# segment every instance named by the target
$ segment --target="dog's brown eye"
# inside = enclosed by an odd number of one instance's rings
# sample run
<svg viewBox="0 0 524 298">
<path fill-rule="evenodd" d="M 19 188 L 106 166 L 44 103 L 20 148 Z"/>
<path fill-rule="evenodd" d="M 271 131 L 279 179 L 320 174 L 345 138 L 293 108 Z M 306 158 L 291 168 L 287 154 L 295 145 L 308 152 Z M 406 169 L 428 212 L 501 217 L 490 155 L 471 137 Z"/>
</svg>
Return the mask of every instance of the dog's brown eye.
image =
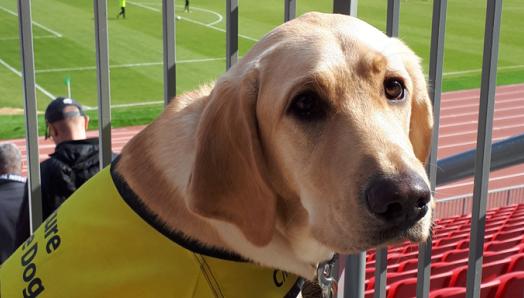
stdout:
<svg viewBox="0 0 524 298">
<path fill-rule="evenodd" d="M 389 78 L 391 79 L 386 79 L 384 82 L 384 88 L 386 97 L 390 100 L 394 100 L 396 101 L 403 100 L 405 96 L 405 89 L 403 84 L 400 79 L 393 78 Z"/>
<path fill-rule="evenodd" d="M 303 121 L 314 121 L 323 119 L 326 117 L 328 109 L 328 104 L 318 96 L 319 95 L 312 91 L 306 91 L 294 97 L 288 109 L 288 113 L 292 114 L 294 116 Z"/>
</svg>

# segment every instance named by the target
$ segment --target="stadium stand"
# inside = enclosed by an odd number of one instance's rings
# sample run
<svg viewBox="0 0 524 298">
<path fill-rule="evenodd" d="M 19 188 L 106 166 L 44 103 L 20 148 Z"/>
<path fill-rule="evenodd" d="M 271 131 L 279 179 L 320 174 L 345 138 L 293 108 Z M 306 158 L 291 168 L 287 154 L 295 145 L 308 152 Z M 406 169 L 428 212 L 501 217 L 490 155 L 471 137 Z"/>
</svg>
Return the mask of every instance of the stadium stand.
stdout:
<svg viewBox="0 0 524 298">
<path fill-rule="evenodd" d="M 524 297 L 524 204 L 501 207 L 486 212 L 486 227 L 480 297 L 493 298 L 503 298 Z M 465 297 L 466 292 L 471 216 L 465 215 L 436 220 L 433 231 L 432 256 L 430 287 L 430 298 L 446 298 Z M 418 246 L 407 242 L 400 245 L 388 248 L 388 265 L 386 277 L 387 283 L 386 289 L 388 298 L 402 298 L 415 297 L 416 293 L 418 254 Z M 366 259 L 366 272 L 365 297 L 373 297 L 375 281 L 375 251 L 368 251 Z"/>
</svg>

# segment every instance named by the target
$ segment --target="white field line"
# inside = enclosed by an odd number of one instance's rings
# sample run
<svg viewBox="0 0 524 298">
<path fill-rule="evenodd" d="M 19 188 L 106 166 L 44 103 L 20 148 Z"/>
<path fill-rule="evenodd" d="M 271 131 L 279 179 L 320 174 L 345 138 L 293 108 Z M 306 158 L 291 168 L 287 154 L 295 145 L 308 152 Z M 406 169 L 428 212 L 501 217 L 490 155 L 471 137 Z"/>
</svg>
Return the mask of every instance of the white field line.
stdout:
<svg viewBox="0 0 524 298">
<path fill-rule="evenodd" d="M 182 20 L 192 23 L 196 24 L 216 30 L 222 32 L 226 32 L 226 30 L 217 27 L 213 25 L 208 24 L 185 17 L 181 16 L 180 16 Z M 157 8 L 146 5 L 136 2 L 131 1 L 127 1 L 127 3 L 149 10 L 156 12 L 161 13 L 161 10 Z M 259 40 L 257 39 L 246 35 L 240 34 L 238 34 L 239 37 L 256 42 Z"/>
<path fill-rule="evenodd" d="M 16 74 L 20 77 L 23 77 L 22 73 L 17 70 L 13 67 L 11 66 L 2 59 L 0 57 L 0 64 L 1 64 L 11 71 Z M 51 99 L 57 98 L 55 96 L 43 88 L 39 85 L 35 83 L 35 87 L 44 94 Z"/>
<path fill-rule="evenodd" d="M 442 125 L 439 126 L 439 128 L 443 128 L 459 126 L 471 124 L 477 124 L 477 121 L 475 120 L 471 120 L 473 121 L 468 121 L 464 122 L 454 123 Z M 524 120 L 524 115 L 513 115 L 511 116 L 500 117 L 496 117 L 495 116 L 494 121 L 499 120 L 504 120 L 520 118 L 522 117 Z"/>
<path fill-rule="evenodd" d="M 61 36 L 63 35 L 59 33 L 39 23 L 35 21 L 32 21 L 33 24 L 50 33 L 54 35 L 59 38 L 63 37 Z M 4 7 L 0 6 L 0 10 L 2 10 L 8 13 L 17 17 L 18 17 L 18 14 L 15 12 L 8 9 Z"/>
<path fill-rule="evenodd" d="M 145 101 L 147 102 L 142 102 L 125 104 L 121 104 L 111 105 L 111 109 L 116 108 L 121 108 L 130 107 L 141 106 L 164 104 L 164 101 L 148 101 L 150 102 Z M 98 106 L 96 107 L 90 107 L 84 106 L 85 108 L 85 110 L 98 110 Z"/>
<path fill-rule="evenodd" d="M 439 135 L 439 139 L 441 138 L 457 136 L 462 135 L 472 134 L 476 134 L 477 132 L 477 130 L 470 130 L 468 131 L 464 131 L 455 133 L 443 134 Z M 503 126 L 493 127 L 493 131 L 501 130 L 506 129 L 516 128 L 520 127 L 524 127 L 524 123 L 520 123 L 520 124 L 511 125 Z"/>
<path fill-rule="evenodd" d="M 39 35 L 37 36 L 33 36 L 33 39 L 37 39 L 54 38 L 58 38 L 54 35 Z M 0 41 L 17 40 L 19 40 L 19 37 L 2 37 L 1 39 L 0 37 Z"/>
<path fill-rule="evenodd" d="M 462 183 L 454 184 L 453 184 L 442 186 L 441 186 L 437 188 L 437 192 L 443 190 L 451 188 L 466 186 L 471 185 L 475 182 L 473 181 L 470 181 Z M 490 178 L 489 179 L 490 182 L 495 181 L 511 178 L 517 177 L 524 176 L 524 173 L 515 173 L 517 174 L 506 175 Z"/>
<path fill-rule="evenodd" d="M 35 73 L 47 73 L 56 72 L 75 71 L 96 70 L 96 66 L 86 66 L 84 67 L 58 68 L 52 69 L 46 69 L 36 70 Z M 125 68 L 138 67 L 155 66 L 162 65 L 164 62 L 146 62 L 142 63 L 136 63 L 116 65 L 110 65 L 110 68 Z M 225 60 L 225 58 L 204 58 L 200 59 L 195 59 L 177 60 L 176 62 L 177 64 L 194 63 L 200 63 L 205 62 Z"/>
<path fill-rule="evenodd" d="M 469 70 L 460 71 L 450 72 L 444 72 L 443 76 L 454 76 L 466 74 L 475 73 L 481 73 L 482 71 L 482 69 L 471 69 Z M 497 70 L 505 70 L 520 69 L 524 69 L 524 65 L 515 65 L 511 66 L 506 66 L 498 67 Z"/>
<path fill-rule="evenodd" d="M 473 111 L 475 112 L 471 112 L 456 114 L 441 116 L 440 118 L 441 120 L 445 118 L 452 118 L 466 116 L 473 115 L 477 115 L 478 113 L 478 111 Z M 512 110 L 520 110 L 524 109 L 524 106 L 521 106 L 517 107 L 512 107 L 495 109 L 494 113 L 495 112 L 500 112 Z"/>
</svg>

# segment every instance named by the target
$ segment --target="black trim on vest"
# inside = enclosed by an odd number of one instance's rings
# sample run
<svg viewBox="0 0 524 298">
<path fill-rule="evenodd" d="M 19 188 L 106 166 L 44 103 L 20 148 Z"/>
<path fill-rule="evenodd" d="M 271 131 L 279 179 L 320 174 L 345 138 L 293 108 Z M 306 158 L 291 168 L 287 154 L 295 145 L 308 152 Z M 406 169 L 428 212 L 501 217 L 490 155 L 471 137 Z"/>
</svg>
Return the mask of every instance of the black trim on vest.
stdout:
<svg viewBox="0 0 524 298">
<path fill-rule="evenodd" d="M 237 254 L 219 249 L 207 247 L 204 246 L 199 242 L 190 238 L 179 231 L 170 230 L 154 213 L 149 210 L 123 179 L 115 170 L 116 166 L 120 158 L 120 154 L 112 162 L 110 168 L 110 173 L 115 187 L 122 198 L 131 209 L 148 224 L 160 233 L 177 244 L 195 253 L 224 260 L 240 262 L 249 262 Z M 283 298 L 293 298 L 297 296 L 301 290 L 304 282 L 304 278 L 298 277 L 296 282 Z"/>
<path fill-rule="evenodd" d="M 214 248 L 206 247 L 199 242 L 190 238 L 179 231 L 174 231 L 169 229 L 164 222 L 159 219 L 157 215 L 147 208 L 137 195 L 131 189 L 122 177 L 114 170 L 121 156 L 117 156 L 111 164 L 110 171 L 114 184 L 119 194 L 131 209 L 145 221 L 156 230 L 179 245 L 195 253 L 216 258 L 232 261 L 246 262 L 246 260 L 240 256 L 231 252 L 226 251 Z"/>
</svg>

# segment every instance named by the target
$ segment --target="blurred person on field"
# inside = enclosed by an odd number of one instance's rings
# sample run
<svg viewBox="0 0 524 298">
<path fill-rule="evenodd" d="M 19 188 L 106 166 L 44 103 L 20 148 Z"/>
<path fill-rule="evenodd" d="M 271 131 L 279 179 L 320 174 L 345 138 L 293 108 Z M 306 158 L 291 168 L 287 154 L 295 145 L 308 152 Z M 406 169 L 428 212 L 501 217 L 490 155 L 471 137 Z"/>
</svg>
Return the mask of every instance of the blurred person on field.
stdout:
<svg viewBox="0 0 524 298">
<path fill-rule="evenodd" d="M 120 6 L 120 11 L 118 15 L 117 13 L 117 20 L 121 15 L 125 20 L 126 16 L 126 10 L 125 12 L 126 4 L 126 0 L 119 0 Z"/>
<path fill-rule="evenodd" d="M 49 104 L 45 112 L 46 130 L 45 139 L 51 138 L 56 145 L 54 153 L 50 154 L 50 158 L 40 164 L 41 177 L 42 211 L 44 220 L 50 215 L 80 186 L 99 171 L 99 143 L 98 138 L 87 138 L 87 131 L 89 120 L 82 107 L 78 102 L 70 98 L 58 97 Z M 26 195 L 18 229 L 17 244 L 23 242 L 29 235 L 29 223 L 28 200 Z"/>
<path fill-rule="evenodd" d="M 15 243 L 16 231 L 16 226 L 20 212 L 24 196 L 26 178 L 21 176 L 22 164 L 21 155 L 20 151 L 16 145 L 12 143 L 0 143 L 0 264 L 9 257 L 9 255 L 18 247 Z"/>
</svg>

